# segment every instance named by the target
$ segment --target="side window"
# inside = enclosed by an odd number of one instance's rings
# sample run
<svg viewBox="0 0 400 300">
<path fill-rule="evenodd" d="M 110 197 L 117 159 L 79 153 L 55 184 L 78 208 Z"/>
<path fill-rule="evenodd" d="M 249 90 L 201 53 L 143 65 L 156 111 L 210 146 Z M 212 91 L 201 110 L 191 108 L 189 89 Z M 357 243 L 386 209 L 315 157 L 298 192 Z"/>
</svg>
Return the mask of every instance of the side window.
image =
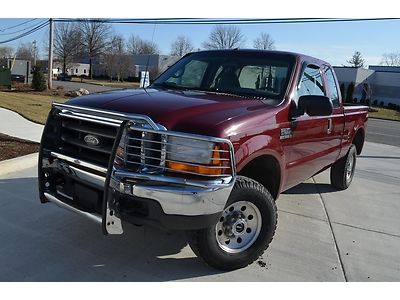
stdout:
<svg viewBox="0 0 400 300">
<path fill-rule="evenodd" d="M 333 106 L 334 107 L 339 107 L 339 99 L 338 90 L 333 73 L 331 69 L 332 68 L 327 67 L 324 72 L 325 72 L 325 76 L 327 84 L 328 93 L 328 97 L 331 99 Z"/>
<path fill-rule="evenodd" d="M 296 101 L 298 100 L 300 96 L 309 95 L 315 95 L 324 96 L 325 94 L 321 76 L 320 69 L 317 67 L 312 66 L 308 66 L 305 70 L 303 74 L 299 83 L 295 99 Z"/>
</svg>

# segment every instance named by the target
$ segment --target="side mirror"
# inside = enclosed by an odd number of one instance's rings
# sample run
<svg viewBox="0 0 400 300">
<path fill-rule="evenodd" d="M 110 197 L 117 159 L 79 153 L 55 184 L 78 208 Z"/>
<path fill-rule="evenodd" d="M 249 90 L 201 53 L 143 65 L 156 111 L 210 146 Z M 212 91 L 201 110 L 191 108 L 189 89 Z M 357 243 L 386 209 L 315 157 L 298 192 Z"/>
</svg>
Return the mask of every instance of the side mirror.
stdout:
<svg viewBox="0 0 400 300">
<path fill-rule="evenodd" d="M 302 115 L 306 113 L 310 116 L 328 116 L 332 114 L 332 103 L 328 97 L 324 96 L 305 95 L 307 96 L 301 96 L 298 101 L 298 115 Z"/>
</svg>

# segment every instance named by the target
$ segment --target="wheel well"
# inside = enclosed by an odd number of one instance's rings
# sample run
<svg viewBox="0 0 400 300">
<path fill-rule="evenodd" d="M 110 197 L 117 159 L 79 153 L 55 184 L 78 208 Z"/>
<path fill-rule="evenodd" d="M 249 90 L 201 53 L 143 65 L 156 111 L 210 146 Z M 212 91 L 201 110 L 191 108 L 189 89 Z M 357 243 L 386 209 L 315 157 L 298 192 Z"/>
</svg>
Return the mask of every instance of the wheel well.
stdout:
<svg viewBox="0 0 400 300">
<path fill-rule="evenodd" d="M 274 199 L 277 199 L 279 191 L 281 175 L 279 163 L 274 157 L 265 155 L 256 158 L 247 164 L 237 175 L 245 176 L 254 180 L 260 183 L 268 189 Z"/>
<path fill-rule="evenodd" d="M 365 136 L 364 134 L 364 130 L 360 128 L 356 133 L 356 134 L 353 139 L 352 144 L 354 144 L 357 150 L 357 154 L 360 155 L 362 151 L 364 143 Z"/>
</svg>

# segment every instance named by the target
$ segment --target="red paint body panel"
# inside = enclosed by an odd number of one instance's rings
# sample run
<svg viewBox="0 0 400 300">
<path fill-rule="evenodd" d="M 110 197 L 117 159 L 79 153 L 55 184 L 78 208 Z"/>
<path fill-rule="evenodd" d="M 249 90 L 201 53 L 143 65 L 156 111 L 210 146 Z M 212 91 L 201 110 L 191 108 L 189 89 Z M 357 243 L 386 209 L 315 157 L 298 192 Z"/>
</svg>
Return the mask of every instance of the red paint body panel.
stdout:
<svg viewBox="0 0 400 300">
<path fill-rule="evenodd" d="M 237 171 L 239 172 L 251 161 L 259 156 L 266 155 L 274 157 L 280 166 L 280 191 L 283 191 L 305 180 L 321 170 L 329 166 L 339 158 L 345 155 L 357 131 L 361 129 L 365 132 L 368 111 L 366 107 L 343 107 L 341 99 L 339 107 L 334 109 L 331 116 L 312 117 L 304 115 L 291 120 L 291 100 L 302 72 L 302 68 L 305 63 L 311 63 L 319 66 L 330 65 L 325 62 L 311 57 L 298 54 L 291 54 L 297 57 L 286 94 L 278 106 L 267 105 L 260 100 L 244 99 L 237 96 L 195 91 L 183 91 L 167 89 L 127 90 L 109 92 L 84 96 L 70 100 L 68 104 L 83 106 L 122 112 L 148 115 L 156 122 L 171 130 L 212 136 L 230 139 L 234 145 Z M 286 139 L 281 139 L 281 128 L 291 128 L 293 137 Z M 327 133 L 330 118 L 333 124 L 331 133 Z"/>
</svg>

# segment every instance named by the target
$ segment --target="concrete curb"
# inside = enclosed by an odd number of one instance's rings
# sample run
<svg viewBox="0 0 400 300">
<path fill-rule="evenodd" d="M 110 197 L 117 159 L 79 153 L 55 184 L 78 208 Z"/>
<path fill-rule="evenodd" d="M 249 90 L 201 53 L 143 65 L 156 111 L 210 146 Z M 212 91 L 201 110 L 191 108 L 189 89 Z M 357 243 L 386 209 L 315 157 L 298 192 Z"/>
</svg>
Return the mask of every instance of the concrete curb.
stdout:
<svg viewBox="0 0 400 300">
<path fill-rule="evenodd" d="M 38 153 L 33 153 L 24 156 L 11 159 L 0 162 L 0 176 L 30 168 L 36 166 L 37 166 L 38 158 Z"/>
</svg>

